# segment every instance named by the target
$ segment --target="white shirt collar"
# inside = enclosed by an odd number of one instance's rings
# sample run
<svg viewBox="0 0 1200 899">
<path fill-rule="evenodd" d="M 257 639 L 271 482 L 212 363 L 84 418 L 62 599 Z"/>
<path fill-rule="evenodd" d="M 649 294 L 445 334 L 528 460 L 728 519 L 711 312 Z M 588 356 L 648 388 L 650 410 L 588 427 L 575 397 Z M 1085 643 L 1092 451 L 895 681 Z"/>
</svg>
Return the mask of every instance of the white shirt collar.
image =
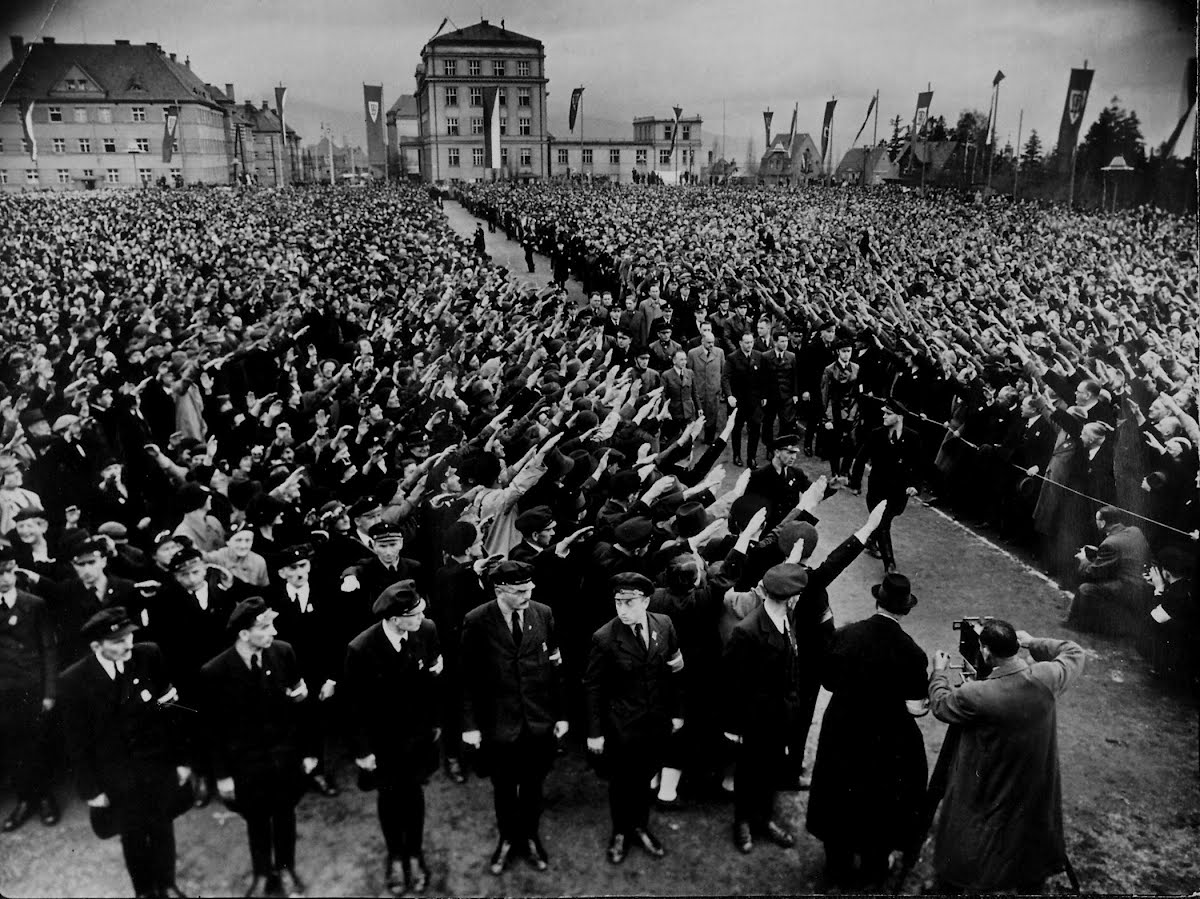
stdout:
<svg viewBox="0 0 1200 899">
<path fill-rule="evenodd" d="M 386 624 L 382 624 L 382 629 L 385 636 L 396 652 L 401 651 L 403 643 L 408 639 L 409 633 L 405 631 L 395 634 L 392 631 Z"/>
<path fill-rule="evenodd" d="M 95 657 L 111 680 L 115 680 L 118 670 L 123 672 L 125 663 L 121 663 L 119 667 L 117 663 L 112 660 L 107 659 L 98 653 L 95 653 Z"/>
<path fill-rule="evenodd" d="M 776 628 L 781 634 L 786 632 L 786 607 L 775 612 L 770 604 L 764 602 L 764 611 Z"/>
<path fill-rule="evenodd" d="M 17 596 L 17 592 L 15 588 L 10 591 L 0 595 L 0 601 L 3 601 L 7 606 L 10 609 L 14 608 Z"/>
</svg>

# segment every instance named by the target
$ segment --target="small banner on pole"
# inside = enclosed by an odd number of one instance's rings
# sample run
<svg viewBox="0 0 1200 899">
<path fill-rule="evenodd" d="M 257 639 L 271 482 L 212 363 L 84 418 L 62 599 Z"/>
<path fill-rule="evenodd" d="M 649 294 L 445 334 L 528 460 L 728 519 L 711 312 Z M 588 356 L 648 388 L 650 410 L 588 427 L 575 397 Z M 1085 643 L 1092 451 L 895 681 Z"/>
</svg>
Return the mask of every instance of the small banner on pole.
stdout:
<svg viewBox="0 0 1200 899">
<path fill-rule="evenodd" d="M 1064 172 L 1070 170 L 1074 151 L 1077 144 L 1091 84 L 1095 70 L 1085 69 L 1072 69 L 1060 127 L 1057 148 L 1061 167 Z"/>
<path fill-rule="evenodd" d="M 826 103 L 821 136 L 821 164 L 824 165 L 827 154 L 831 130 L 832 121 L 837 101 L 834 99 Z"/>
<path fill-rule="evenodd" d="M 573 133 L 577 117 L 579 107 L 584 89 L 583 86 L 573 89 L 571 96 L 569 112 L 569 131 Z"/>
<path fill-rule="evenodd" d="M 172 105 L 168 107 L 164 122 L 164 131 L 162 149 L 162 162 L 169 164 L 172 160 L 177 130 L 180 107 Z"/>
</svg>

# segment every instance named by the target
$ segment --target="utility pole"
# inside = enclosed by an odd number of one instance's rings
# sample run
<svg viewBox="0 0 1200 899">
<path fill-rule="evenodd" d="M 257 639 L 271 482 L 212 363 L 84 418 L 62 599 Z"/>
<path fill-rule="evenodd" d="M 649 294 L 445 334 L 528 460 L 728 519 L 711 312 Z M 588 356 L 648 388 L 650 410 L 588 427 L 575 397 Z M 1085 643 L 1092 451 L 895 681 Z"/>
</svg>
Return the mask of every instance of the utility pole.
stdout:
<svg viewBox="0 0 1200 899">
<path fill-rule="evenodd" d="M 1014 170 L 1013 197 L 1014 203 L 1017 199 L 1019 174 L 1022 160 L 1021 149 L 1021 141 L 1023 121 L 1023 109 L 1021 109 L 1019 115 L 1018 131 L 1016 149 L 1016 164 Z"/>
</svg>

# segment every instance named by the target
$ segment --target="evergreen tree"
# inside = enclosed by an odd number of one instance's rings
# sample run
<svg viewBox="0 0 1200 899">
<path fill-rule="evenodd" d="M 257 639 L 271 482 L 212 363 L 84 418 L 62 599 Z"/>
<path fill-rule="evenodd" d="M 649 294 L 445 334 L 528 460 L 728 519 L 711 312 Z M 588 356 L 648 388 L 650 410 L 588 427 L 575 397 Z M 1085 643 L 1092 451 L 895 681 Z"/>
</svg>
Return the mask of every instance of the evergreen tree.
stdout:
<svg viewBox="0 0 1200 899">
<path fill-rule="evenodd" d="M 1114 96 L 1107 107 L 1101 111 L 1096 121 L 1090 126 L 1078 153 L 1082 170 L 1096 172 L 1102 167 L 1109 164 L 1115 156 L 1122 155 L 1129 166 L 1142 167 L 1145 163 L 1145 146 L 1137 113 L 1131 110 L 1127 111 L 1121 107 L 1119 97 Z"/>
</svg>

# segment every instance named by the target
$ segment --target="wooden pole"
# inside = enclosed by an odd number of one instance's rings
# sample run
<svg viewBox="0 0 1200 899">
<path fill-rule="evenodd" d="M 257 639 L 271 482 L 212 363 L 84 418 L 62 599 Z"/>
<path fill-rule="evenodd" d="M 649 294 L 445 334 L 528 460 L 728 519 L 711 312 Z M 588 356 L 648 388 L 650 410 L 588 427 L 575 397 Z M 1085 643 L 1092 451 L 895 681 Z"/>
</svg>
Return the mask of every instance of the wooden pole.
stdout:
<svg viewBox="0 0 1200 899">
<path fill-rule="evenodd" d="M 1019 174 L 1022 161 L 1021 148 L 1021 141 L 1023 121 L 1023 109 L 1021 109 L 1019 114 L 1018 135 L 1016 150 L 1017 155 L 1016 166 L 1014 170 L 1013 198 L 1014 202 L 1018 196 L 1018 188 Z"/>
</svg>

